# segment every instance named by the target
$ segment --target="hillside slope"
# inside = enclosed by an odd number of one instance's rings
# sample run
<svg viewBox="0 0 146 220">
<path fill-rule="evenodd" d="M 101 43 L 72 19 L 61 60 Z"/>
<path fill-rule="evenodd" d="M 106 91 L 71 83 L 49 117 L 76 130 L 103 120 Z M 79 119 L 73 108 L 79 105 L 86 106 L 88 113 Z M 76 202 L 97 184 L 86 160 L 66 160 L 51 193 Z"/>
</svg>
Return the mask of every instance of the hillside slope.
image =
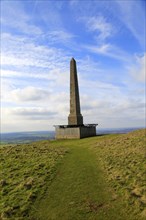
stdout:
<svg viewBox="0 0 146 220">
<path fill-rule="evenodd" d="M 125 202 L 125 207 L 128 207 L 129 213 L 133 213 L 136 216 L 140 216 L 136 219 L 146 218 L 146 181 L 146 165 L 145 161 L 146 157 L 146 129 L 141 130 L 135 131 L 130 133 L 116 136 L 106 136 L 97 141 L 93 147 L 95 152 L 104 172 L 104 176 L 106 180 L 109 184 L 111 188 L 113 188 L 117 196 L 122 198 Z"/>
<path fill-rule="evenodd" d="M 3 146 L 0 148 L 2 157 L 1 161 L 2 163 L 1 184 L 2 190 L 1 211 L 1 219 L 48 220 L 54 219 L 59 220 L 84 219 L 99 220 L 141 220 L 146 218 L 146 211 L 145 207 L 146 203 L 145 191 L 145 172 L 145 134 L 146 130 L 143 129 L 126 134 L 97 136 L 96 137 L 79 140 L 49 141 L 41 141 L 30 144 L 20 145 Z"/>
<path fill-rule="evenodd" d="M 42 141 L 40 142 L 36 142 L 29 144 L 5 145 L 0 147 L 1 161 L 0 185 L 2 189 L 1 192 L 1 200 L 0 205 L 1 219 L 26 219 L 29 215 L 30 208 L 33 203 L 37 197 L 44 193 L 47 187 L 49 182 L 51 182 L 55 175 L 57 167 L 62 158 L 67 152 L 66 148 L 54 146 L 48 141 Z"/>
</svg>

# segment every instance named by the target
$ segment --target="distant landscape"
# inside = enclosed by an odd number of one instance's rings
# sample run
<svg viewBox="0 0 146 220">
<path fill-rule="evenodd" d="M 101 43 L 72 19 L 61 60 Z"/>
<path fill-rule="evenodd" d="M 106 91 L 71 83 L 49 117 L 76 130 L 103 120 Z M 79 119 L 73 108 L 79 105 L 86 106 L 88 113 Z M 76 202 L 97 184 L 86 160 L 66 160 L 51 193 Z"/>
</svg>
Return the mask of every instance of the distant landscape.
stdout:
<svg viewBox="0 0 146 220">
<path fill-rule="evenodd" d="M 45 140 L 50 140 L 55 139 L 55 131 L 29 131 L 27 132 L 19 132 L 5 133 L 1 133 L 0 136 L 0 140 L 1 144 L 7 144 L 24 143 L 29 143 L 34 141 Z M 97 132 L 96 130 L 97 135 L 108 134 L 118 134 L 127 133 L 131 131 L 133 131 L 138 129 L 140 128 L 108 128 L 98 129 L 97 127 Z"/>
<path fill-rule="evenodd" d="M 19 143 L 27 143 L 35 141 L 44 140 L 50 140 L 55 138 L 55 132 L 53 131 L 33 131 L 29 132 L 21 132 L 5 133 L 1 133 L 1 144 L 10 144 L 14 143 L 12 144 Z"/>
</svg>

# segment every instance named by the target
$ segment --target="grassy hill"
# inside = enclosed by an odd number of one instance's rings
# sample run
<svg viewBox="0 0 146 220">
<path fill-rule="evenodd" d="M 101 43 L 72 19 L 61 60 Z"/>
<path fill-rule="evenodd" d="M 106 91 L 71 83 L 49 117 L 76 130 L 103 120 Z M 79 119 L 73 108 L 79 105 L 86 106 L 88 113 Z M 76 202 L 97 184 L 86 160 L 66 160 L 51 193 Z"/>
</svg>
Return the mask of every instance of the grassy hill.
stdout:
<svg viewBox="0 0 146 220">
<path fill-rule="evenodd" d="M 121 220 L 141 220 L 146 218 L 145 172 L 145 136 L 146 130 L 142 129 L 128 134 L 108 135 L 100 136 L 78 140 L 50 141 L 41 141 L 28 144 L 6 145 L 0 147 L 2 169 L 0 182 L 2 190 L 2 197 L 0 206 L 1 214 L 1 219 L 44 220 L 80 220 L 114 220 L 112 219 Z"/>
</svg>

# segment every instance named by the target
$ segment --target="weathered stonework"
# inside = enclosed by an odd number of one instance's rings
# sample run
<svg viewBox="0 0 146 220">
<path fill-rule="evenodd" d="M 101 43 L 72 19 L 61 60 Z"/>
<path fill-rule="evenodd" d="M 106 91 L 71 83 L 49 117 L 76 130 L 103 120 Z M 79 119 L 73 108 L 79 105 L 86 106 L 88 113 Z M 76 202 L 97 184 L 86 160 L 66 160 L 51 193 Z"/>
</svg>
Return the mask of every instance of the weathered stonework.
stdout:
<svg viewBox="0 0 146 220">
<path fill-rule="evenodd" d="M 83 125 L 83 118 L 80 111 L 80 102 L 79 93 L 78 82 L 77 73 L 76 62 L 73 57 L 70 62 L 70 113 L 68 119 L 68 125 Z"/>
<path fill-rule="evenodd" d="M 55 126 L 56 130 L 56 139 L 77 139 L 93 136 L 97 135 L 96 134 L 96 125 L 98 124 L 92 124 L 84 125 L 83 122 L 83 116 L 81 115 L 80 104 L 79 91 L 78 82 L 77 71 L 76 62 L 73 57 L 70 62 L 70 113 L 68 117 L 68 125 L 61 125 Z"/>
<path fill-rule="evenodd" d="M 96 136 L 96 126 L 92 125 L 88 126 L 84 126 L 72 127 L 67 127 L 59 126 L 61 127 L 56 127 L 56 139 L 79 139 L 92 136 Z"/>
</svg>

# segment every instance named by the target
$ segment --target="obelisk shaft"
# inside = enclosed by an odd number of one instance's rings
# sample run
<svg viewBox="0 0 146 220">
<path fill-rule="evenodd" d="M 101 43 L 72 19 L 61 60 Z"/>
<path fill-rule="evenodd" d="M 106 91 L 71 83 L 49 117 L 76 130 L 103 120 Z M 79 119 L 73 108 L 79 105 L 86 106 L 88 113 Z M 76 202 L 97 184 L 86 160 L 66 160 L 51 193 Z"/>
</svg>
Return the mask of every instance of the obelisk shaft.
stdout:
<svg viewBox="0 0 146 220">
<path fill-rule="evenodd" d="M 70 113 L 68 119 L 68 124 L 71 125 L 83 125 L 83 118 L 80 111 L 80 100 L 79 95 L 78 80 L 77 73 L 76 62 L 73 57 L 70 62 Z"/>
</svg>

